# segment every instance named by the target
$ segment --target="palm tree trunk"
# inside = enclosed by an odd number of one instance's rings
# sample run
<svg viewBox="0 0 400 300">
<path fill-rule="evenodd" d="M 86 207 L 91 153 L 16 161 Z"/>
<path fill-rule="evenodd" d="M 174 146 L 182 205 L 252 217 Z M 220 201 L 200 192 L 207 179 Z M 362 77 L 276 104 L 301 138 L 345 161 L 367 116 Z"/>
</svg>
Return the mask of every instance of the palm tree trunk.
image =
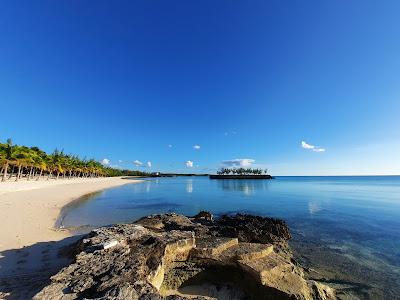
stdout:
<svg viewBox="0 0 400 300">
<path fill-rule="evenodd" d="M 6 179 L 8 166 L 9 164 L 7 161 L 4 166 L 4 172 L 2 177 L 2 181 L 3 183 Z"/>
<path fill-rule="evenodd" d="M 43 169 L 40 169 L 40 173 L 37 179 L 36 180 L 36 181 L 40 181 L 38 180 L 40 179 L 42 175 Z"/>
<path fill-rule="evenodd" d="M 28 176 L 28 180 L 30 180 L 32 176 L 33 172 L 33 167 L 32 165 Z"/>
<path fill-rule="evenodd" d="M 20 177 L 20 174 L 22 166 L 20 165 L 19 164 L 18 169 L 17 175 L 15 181 L 18 181 Z"/>
<path fill-rule="evenodd" d="M 14 174 L 15 166 L 14 164 L 12 167 L 12 170 L 11 171 L 8 179 L 11 179 L 12 175 Z"/>
</svg>

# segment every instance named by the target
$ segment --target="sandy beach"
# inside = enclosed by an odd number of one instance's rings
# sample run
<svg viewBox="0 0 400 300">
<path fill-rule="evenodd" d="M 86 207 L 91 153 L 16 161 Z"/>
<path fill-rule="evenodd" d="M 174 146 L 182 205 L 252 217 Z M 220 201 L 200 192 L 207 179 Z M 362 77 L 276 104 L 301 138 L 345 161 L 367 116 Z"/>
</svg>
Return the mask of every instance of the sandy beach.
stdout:
<svg viewBox="0 0 400 300">
<path fill-rule="evenodd" d="M 117 177 L 111 178 L 73 179 L 10 182 L 0 183 L 0 218 L 1 222 L 0 235 L 0 299 L 5 296 L 4 291 L 24 290 L 19 281 L 21 277 L 27 275 L 32 279 L 32 274 L 40 272 L 50 273 L 63 263 L 62 259 L 58 259 L 58 249 L 74 239 L 68 231 L 55 229 L 54 226 L 57 218 L 63 206 L 84 195 L 101 190 L 122 185 L 141 182 L 138 180 L 128 180 Z M 9 298 L 20 298 L 25 296 L 19 293 Z M 24 291 L 29 293 L 33 286 Z M 9 280 L 13 278 L 18 280 Z"/>
<path fill-rule="evenodd" d="M 79 197 L 92 192 L 133 182 L 133 181 L 119 178 L 104 178 L 63 180 L 7 182 L 0 184 L 0 218 L 2 226 L 0 230 L 0 252 L 9 249 L 15 249 L 30 245 L 37 242 L 57 241 L 70 235 L 68 232 L 54 229 L 54 225 L 61 208 L 73 200 Z"/>
</svg>

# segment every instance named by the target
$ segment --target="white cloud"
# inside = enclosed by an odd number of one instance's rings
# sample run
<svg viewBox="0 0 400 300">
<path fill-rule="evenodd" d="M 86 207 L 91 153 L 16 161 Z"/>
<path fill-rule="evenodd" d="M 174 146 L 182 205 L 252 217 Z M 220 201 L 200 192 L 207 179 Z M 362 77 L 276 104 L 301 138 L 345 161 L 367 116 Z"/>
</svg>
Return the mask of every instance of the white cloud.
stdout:
<svg viewBox="0 0 400 300">
<path fill-rule="evenodd" d="M 188 160 L 188 161 L 185 162 L 186 167 L 191 168 L 193 167 L 193 161 Z"/>
<path fill-rule="evenodd" d="M 307 143 L 308 142 L 302 141 L 301 143 L 301 147 L 305 149 L 310 150 L 314 152 L 325 152 L 325 148 L 320 148 L 322 147 L 312 145 Z"/>
<path fill-rule="evenodd" d="M 138 166 L 138 167 L 143 165 L 143 163 L 141 161 L 137 160 L 136 159 L 133 163 L 137 166 Z"/>
<path fill-rule="evenodd" d="M 105 158 L 101 161 L 101 165 L 102 163 L 105 167 L 106 166 L 110 164 L 110 160 L 106 158 Z"/>
<path fill-rule="evenodd" d="M 172 144 L 167 144 L 169 145 L 166 147 L 171 148 L 174 146 Z"/>
<path fill-rule="evenodd" d="M 202 147 L 201 146 L 197 144 L 192 147 L 196 150 L 198 150 Z"/>
<path fill-rule="evenodd" d="M 316 146 L 312 145 L 309 144 L 304 141 L 302 141 L 301 144 L 302 148 L 307 149 L 314 149 L 315 147 Z"/>
<path fill-rule="evenodd" d="M 148 161 L 147 163 L 147 167 L 150 168 L 152 167 L 152 165 L 151 161 Z"/>
<path fill-rule="evenodd" d="M 238 159 L 226 160 L 222 161 L 222 163 L 224 166 L 233 167 L 248 167 L 252 165 L 255 161 L 254 159 L 242 158 L 244 159 Z"/>
<path fill-rule="evenodd" d="M 120 163 L 124 162 L 122 160 L 118 160 L 119 164 Z"/>
</svg>

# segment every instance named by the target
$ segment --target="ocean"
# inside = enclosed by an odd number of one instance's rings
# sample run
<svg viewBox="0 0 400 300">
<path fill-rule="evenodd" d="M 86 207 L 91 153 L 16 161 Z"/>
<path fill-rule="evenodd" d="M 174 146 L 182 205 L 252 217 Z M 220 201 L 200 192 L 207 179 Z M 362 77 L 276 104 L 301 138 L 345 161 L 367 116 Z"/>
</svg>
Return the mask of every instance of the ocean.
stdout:
<svg viewBox="0 0 400 300">
<path fill-rule="evenodd" d="M 273 180 L 211 180 L 207 177 L 180 177 L 147 179 L 142 183 L 126 185 L 85 196 L 64 208 L 58 221 L 59 225 L 78 232 L 84 232 L 92 228 L 115 223 L 131 222 L 143 216 L 156 213 L 175 212 L 192 216 L 202 210 L 208 210 L 217 216 L 223 214 L 246 213 L 281 218 L 289 224 L 293 237 L 290 243 L 295 253 L 295 259 L 309 270 L 309 277 L 323 281 L 337 288 L 342 297 L 357 297 L 361 299 L 396 299 L 400 294 L 400 176 L 329 176 L 325 177 L 277 177 Z"/>
</svg>

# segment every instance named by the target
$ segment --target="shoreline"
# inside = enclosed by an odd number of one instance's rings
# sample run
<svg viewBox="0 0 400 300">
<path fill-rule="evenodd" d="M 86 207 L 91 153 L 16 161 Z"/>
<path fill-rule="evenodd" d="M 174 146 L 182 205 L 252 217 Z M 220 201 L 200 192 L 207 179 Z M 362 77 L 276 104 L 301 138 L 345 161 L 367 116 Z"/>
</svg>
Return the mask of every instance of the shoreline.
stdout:
<svg viewBox="0 0 400 300">
<path fill-rule="evenodd" d="M 120 177 L 108 177 L 104 178 L 68 179 L 35 182 L 31 181 L 12 182 L 0 183 L 0 218 L 2 221 L 2 227 L 0 230 L 0 254 L 4 251 L 26 247 L 36 243 L 43 242 L 59 241 L 72 235 L 72 233 L 67 230 L 56 229 L 56 222 L 63 207 L 77 199 L 87 194 L 122 185 L 141 182 L 141 180 L 134 180 L 124 179 Z"/>
<path fill-rule="evenodd" d="M 142 182 L 142 180 L 123 179 L 119 177 L 107 177 L 105 178 L 66 179 L 43 181 L 25 181 L 0 183 L 0 219 L 2 225 L 0 229 L 0 299 L 31 299 L 41 288 L 48 279 L 63 267 L 67 266 L 70 262 L 68 255 L 62 255 L 62 252 L 79 239 L 80 235 L 75 234 L 69 230 L 61 230 L 54 227 L 63 207 L 85 195 L 115 187 Z"/>
</svg>

